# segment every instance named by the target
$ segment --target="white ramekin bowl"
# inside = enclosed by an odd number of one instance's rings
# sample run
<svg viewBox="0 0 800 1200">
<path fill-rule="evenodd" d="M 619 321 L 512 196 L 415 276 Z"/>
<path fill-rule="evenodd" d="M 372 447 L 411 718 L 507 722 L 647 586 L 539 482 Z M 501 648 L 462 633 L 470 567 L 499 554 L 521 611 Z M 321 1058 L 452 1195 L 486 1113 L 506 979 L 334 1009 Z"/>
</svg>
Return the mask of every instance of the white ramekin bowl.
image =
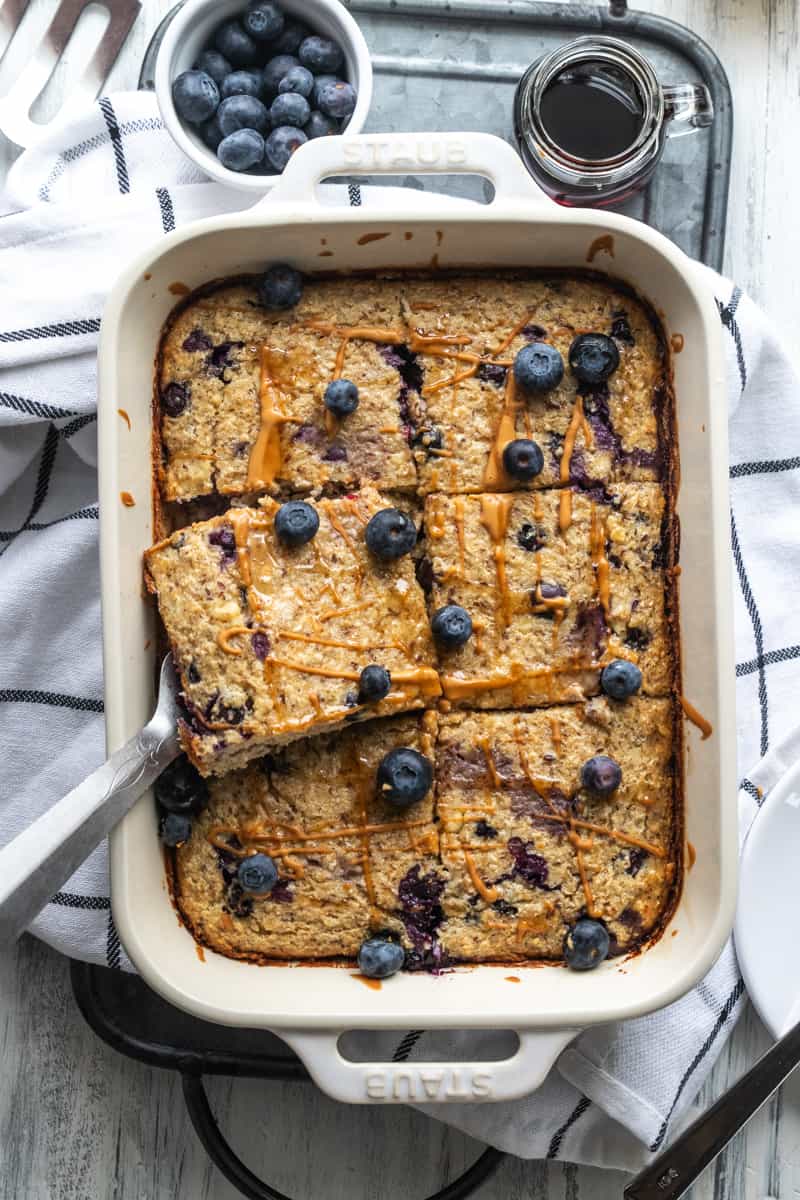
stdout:
<svg viewBox="0 0 800 1200">
<path fill-rule="evenodd" d="M 172 81 L 184 71 L 190 69 L 211 38 L 213 31 L 225 21 L 247 10 L 247 0 L 186 0 L 170 22 L 158 51 L 154 75 L 156 96 L 164 122 L 179 148 L 208 175 L 221 183 L 256 194 L 263 194 L 276 184 L 281 175 L 255 175 L 234 172 L 224 167 L 195 131 L 177 115 L 172 98 Z M 370 106 L 372 93 L 372 69 L 368 47 L 356 21 L 338 0 L 279 0 L 280 6 L 287 15 L 303 22 L 315 33 L 330 37 L 341 46 L 345 56 L 345 76 L 357 91 L 357 104 L 347 126 L 349 135 L 361 132 Z"/>
</svg>

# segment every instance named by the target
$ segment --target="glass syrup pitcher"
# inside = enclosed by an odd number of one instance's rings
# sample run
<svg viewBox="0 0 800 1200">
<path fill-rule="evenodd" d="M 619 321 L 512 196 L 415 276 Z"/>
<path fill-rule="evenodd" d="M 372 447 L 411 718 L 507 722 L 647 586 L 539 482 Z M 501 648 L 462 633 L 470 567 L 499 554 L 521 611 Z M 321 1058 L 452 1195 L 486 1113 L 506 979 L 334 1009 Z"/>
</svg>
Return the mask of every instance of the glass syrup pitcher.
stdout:
<svg viewBox="0 0 800 1200">
<path fill-rule="evenodd" d="M 713 122 L 713 103 L 708 89 L 702 84 L 661 85 L 650 62 L 629 44 L 613 37 L 585 36 L 558 48 L 535 62 L 521 78 L 515 94 L 514 113 L 515 133 L 523 161 L 537 182 L 555 201 L 567 205 L 604 205 L 617 202 L 645 185 L 657 166 L 667 138 L 692 132 Z"/>
</svg>

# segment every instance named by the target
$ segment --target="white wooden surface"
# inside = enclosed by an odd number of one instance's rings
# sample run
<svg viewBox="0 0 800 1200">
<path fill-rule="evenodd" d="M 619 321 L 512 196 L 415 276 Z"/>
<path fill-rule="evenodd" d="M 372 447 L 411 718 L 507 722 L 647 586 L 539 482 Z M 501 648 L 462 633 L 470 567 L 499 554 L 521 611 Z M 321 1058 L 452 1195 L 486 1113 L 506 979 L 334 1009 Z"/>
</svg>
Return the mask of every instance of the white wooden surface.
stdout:
<svg viewBox="0 0 800 1200">
<path fill-rule="evenodd" d="M 210 1165 L 187 1120 L 176 1078 L 124 1060 L 93 1037 L 72 1003 L 66 963 L 44 947 L 26 938 L 15 951 L 0 958 L 0 1200 L 235 1200 L 237 1194 Z M 650 0 L 649 7 L 694 28 L 711 43 L 727 68 L 734 93 L 736 124 L 726 270 L 765 307 L 787 343 L 796 350 L 800 307 L 800 225 L 795 188 L 800 188 L 798 133 L 800 126 L 800 8 L 795 0 Z M 209 1089 L 213 1107 L 234 1145 L 254 1170 L 299 1200 L 412 1200 L 426 1195 L 462 1170 L 479 1153 L 478 1143 L 408 1110 L 350 1108 L 332 1103 L 308 1085 L 212 1080 Z M 800 1196 L 800 1074 L 779 1093 L 692 1190 L 692 1200 L 794 1200 Z M 621 1196 L 624 1177 L 603 1171 L 509 1160 L 480 1193 L 481 1200 L 609 1200 Z M 757 1018 L 748 1010 L 697 1103 L 698 1109 L 732 1082 L 769 1044 Z M 144 47 L 168 0 L 145 0 L 145 9 L 113 73 L 108 89 L 134 87 Z M 24 32 L 0 69 L 0 91 L 49 19 L 55 0 L 32 0 Z M 68 90 L 75 60 L 61 66 L 54 88 Z M 0 172 L 10 163 L 14 152 L 0 138 Z"/>
</svg>

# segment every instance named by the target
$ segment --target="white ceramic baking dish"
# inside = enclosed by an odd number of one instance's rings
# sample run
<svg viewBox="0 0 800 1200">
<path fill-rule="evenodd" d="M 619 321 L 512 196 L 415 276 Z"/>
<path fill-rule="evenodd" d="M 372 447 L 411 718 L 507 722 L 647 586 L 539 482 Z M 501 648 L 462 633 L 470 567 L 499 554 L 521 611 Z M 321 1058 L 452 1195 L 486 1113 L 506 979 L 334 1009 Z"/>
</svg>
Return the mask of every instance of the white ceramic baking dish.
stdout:
<svg viewBox="0 0 800 1200">
<path fill-rule="evenodd" d="M 716 959 L 731 928 L 735 900 L 737 851 L 731 597 L 729 593 L 726 403 L 719 317 L 702 271 L 665 238 L 642 224 L 613 214 L 556 207 L 538 191 L 509 145 L 485 134 L 395 135 L 322 139 L 298 151 L 269 198 L 247 212 L 203 220 L 167 236 L 130 266 L 112 289 L 103 320 L 100 355 L 100 488 L 106 708 L 109 752 L 120 746 L 148 717 L 153 699 L 154 616 L 141 588 L 141 552 L 151 543 L 151 406 L 153 362 L 162 324 L 176 301 L 170 285 L 198 286 L 212 279 L 260 269 L 271 260 L 287 260 L 302 269 L 448 266 L 585 268 L 591 247 L 607 247 L 594 263 L 633 285 L 656 306 L 676 350 L 673 357 L 681 462 L 678 508 L 682 529 L 681 624 L 684 693 L 715 727 L 704 741 L 695 727 L 687 726 L 686 832 L 698 855 L 666 934 L 652 948 L 624 963 L 610 961 L 588 976 L 556 967 L 514 970 L 521 983 L 507 983 L 508 966 L 473 965 L 439 976 L 401 974 L 380 990 L 367 989 L 351 970 L 330 966 L 253 966 L 206 952 L 204 962 L 169 901 L 151 797 L 144 797 L 111 837 L 112 910 L 124 946 L 148 984 L 177 1006 L 217 1023 L 275 1030 L 293 1047 L 323 1090 L 344 1101 L 508 1099 L 534 1090 L 574 1032 L 590 1025 L 638 1016 L 675 1000 L 699 980 Z M 402 1029 L 502 1027 L 518 1031 L 519 1052 L 501 1063 L 419 1065 L 351 1062 L 340 1055 L 338 1037 L 349 1028 Z M 319 179 L 354 171 L 365 174 L 478 173 L 492 181 L 496 195 L 491 205 L 453 205 L 432 195 L 421 210 L 394 191 L 389 208 L 337 208 L 321 205 L 314 192 Z M 131 492 L 136 506 L 122 506 L 120 492 Z M 120 407 L 130 415 L 131 429 L 118 414 Z M 333 256 L 319 258 L 323 242 Z"/>
</svg>

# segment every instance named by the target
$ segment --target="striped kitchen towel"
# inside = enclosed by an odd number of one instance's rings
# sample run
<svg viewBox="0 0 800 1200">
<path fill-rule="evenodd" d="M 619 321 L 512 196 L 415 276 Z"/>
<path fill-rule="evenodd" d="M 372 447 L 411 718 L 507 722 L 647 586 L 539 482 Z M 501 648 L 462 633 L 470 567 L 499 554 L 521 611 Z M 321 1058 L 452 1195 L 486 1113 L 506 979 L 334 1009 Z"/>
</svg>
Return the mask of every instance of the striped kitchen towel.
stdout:
<svg viewBox="0 0 800 1200">
<path fill-rule="evenodd" d="M 108 283 L 135 252 L 187 220 L 245 206 L 249 199 L 203 180 L 175 148 L 161 124 L 152 95 L 136 93 L 101 99 L 78 120 L 56 128 L 14 165 L 4 193 L 0 226 L 0 506 L 0 732 L 0 845 L 68 790 L 104 758 L 97 532 L 95 349 Z M 784 765 L 780 744 L 792 731 L 800 671 L 793 602 L 800 566 L 800 387 L 763 314 L 731 284 L 709 272 L 729 355 L 732 579 L 736 597 L 737 696 L 742 828 L 746 828 Z M 686 1111 L 741 1010 L 744 989 L 730 945 L 703 984 L 675 1005 L 647 1018 L 585 1033 L 564 1053 L 542 1090 L 510 1104 L 430 1108 L 431 1114 L 515 1154 L 634 1169 L 659 1147 Z M 66 954 L 113 966 L 129 967 L 111 918 L 105 848 L 99 849 L 33 923 L 32 932 Z M 473 1058 L 495 1034 L 422 1034 L 415 1031 L 381 1044 L 381 1054 L 398 1059 L 448 1057 L 467 1036 Z M 383 189 L 332 188 L 331 202 L 379 205 Z M 375 1042 L 360 1041 L 355 1052 L 371 1055 Z"/>
</svg>

